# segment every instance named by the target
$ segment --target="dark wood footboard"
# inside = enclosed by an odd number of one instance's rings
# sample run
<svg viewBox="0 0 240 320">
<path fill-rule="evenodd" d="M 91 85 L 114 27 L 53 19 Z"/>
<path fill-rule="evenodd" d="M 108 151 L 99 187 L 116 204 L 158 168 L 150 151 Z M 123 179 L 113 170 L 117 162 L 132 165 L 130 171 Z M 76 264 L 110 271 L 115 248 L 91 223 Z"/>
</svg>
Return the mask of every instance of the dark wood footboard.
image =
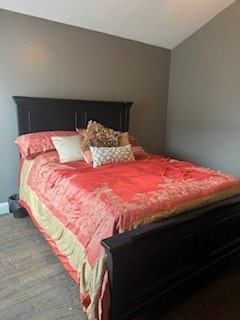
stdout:
<svg viewBox="0 0 240 320">
<path fill-rule="evenodd" d="M 240 251 L 240 197 L 234 197 L 202 208 L 141 227 L 132 231 L 103 240 L 102 244 L 106 249 L 111 295 L 111 301 L 110 320 L 131 319 L 151 302 L 173 289 L 178 285 L 207 269 L 223 259 Z"/>
</svg>

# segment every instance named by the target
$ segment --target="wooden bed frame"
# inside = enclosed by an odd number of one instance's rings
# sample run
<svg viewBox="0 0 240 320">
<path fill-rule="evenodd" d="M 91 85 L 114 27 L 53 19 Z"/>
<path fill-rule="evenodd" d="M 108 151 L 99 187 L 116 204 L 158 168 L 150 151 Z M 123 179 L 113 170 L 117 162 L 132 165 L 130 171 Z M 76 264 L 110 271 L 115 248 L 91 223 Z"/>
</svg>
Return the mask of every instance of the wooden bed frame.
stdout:
<svg viewBox="0 0 240 320">
<path fill-rule="evenodd" d="M 153 301 L 169 292 L 185 281 L 199 274 L 229 257 L 240 252 L 240 195 L 213 204 L 140 227 L 136 229 L 101 241 L 107 253 L 107 263 L 109 278 L 111 299 L 110 320 L 116 320 L 132 319 Z M 77 127 L 86 127 L 88 120 L 93 119 L 117 130 L 127 131 L 129 122 L 129 112 L 132 102 L 110 102 L 20 97 L 15 95 L 14 99 L 17 105 L 19 125 L 19 134 L 48 130 L 73 130 Z"/>
</svg>

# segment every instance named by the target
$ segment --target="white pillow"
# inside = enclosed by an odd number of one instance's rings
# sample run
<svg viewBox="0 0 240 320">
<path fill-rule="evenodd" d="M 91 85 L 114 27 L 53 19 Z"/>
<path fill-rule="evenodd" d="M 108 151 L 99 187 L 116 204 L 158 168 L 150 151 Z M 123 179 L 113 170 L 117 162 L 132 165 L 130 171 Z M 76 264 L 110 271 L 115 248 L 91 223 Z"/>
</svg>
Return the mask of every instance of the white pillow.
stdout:
<svg viewBox="0 0 240 320">
<path fill-rule="evenodd" d="M 83 138 L 80 134 L 75 136 L 68 136 L 70 137 L 62 136 L 57 136 L 51 137 L 53 144 L 56 149 L 57 150 L 60 161 L 60 163 L 64 163 L 72 161 L 84 160 L 83 159 L 81 147 L 81 143 Z"/>
<path fill-rule="evenodd" d="M 131 145 L 125 145 L 127 146 L 113 147 L 96 147 L 90 146 L 90 150 L 92 154 L 93 163 L 93 167 L 95 168 L 102 165 L 112 163 L 127 162 L 136 160 L 132 151 Z"/>
</svg>

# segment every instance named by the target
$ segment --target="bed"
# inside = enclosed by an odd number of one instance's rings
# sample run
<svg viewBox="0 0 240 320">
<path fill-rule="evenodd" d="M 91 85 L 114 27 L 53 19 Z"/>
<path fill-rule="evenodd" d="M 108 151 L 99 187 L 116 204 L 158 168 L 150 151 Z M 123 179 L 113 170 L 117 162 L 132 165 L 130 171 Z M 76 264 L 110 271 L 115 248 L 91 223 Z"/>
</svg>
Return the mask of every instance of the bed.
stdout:
<svg viewBox="0 0 240 320">
<path fill-rule="evenodd" d="M 101 311 L 103 319 L 119 320 L 132 319 L 155 300 L 174 290 L 180 284 L 200 274 L 240 251 L 240 183 L 235 181 L 234 192 L 225 195 L 223 200 L 216 197 L 215 201 L 206 201 L 199 207 L 194 208 L 188 207 L 170 216 L 166 214 L 164 218 L 153 222 L 149 219 L 149 223 L 142 225 L 135 225 L 130 231 L 126 230 L 122 233 L 104 238 L 99 237 L 99 242 L 104 250 L 104 261 L 102 267 L 106 269 L 104 275 L 108 275 L 105 281 L 105 295 L 110 297 L 110 308 L 108 312 L 108 300 L 106 299 Z M 95 120 L 106 126 L 123 132 L 128 131 L 131 102 L 88 101 L 80 100 L 37 98 L 14 96 L 18 113 L 19 135 L 34 132 L 53 130 L 75 130 L 75 128 L 85 128 L 90 120 Z M 32 213 L 40 211 L 41 203 L 36 207 L 32 207 L 22 200 L 21 204 L 26 208 L 36 225 L 46 238 L 46 235 Z M 53 243 L 53 239 L 47 239 L 55 252 L 59 256 L 58 250 Z M 69 264 L 65 260 L 65 267 L 70 274 L 75 277 Z M 146 168 L 151 165 L 150 160 L 144 159 Z M 162 164 L 176 160 L 162 159 Z M 97 319 L 93 316 L 89 316 L 89 320 Z"/>
</svg>

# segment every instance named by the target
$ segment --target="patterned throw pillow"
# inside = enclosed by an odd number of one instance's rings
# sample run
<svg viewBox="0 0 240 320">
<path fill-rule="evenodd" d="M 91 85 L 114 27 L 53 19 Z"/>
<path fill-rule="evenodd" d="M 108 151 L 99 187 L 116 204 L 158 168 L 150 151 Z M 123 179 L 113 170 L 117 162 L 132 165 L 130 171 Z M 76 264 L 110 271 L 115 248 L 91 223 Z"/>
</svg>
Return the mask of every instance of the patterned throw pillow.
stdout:
<svg viewBox="0 0 240 320">
<path fill-rule="evenodd" d="M 100 124 L 95 121 L 89 120 L 88 125 L 84 135 L 84 138 L 82 144 L 82 151 L 89 150 L 90 146 L 101 147 L 111 147 L 118 146 L 121 133 L 110 128 L 107 128 Z"/>
<path fill-rule="evenodd" d="M 135 159 L 133 154 L 131 145 L 125 145 L 127 146 L 113 147 L 94 147 L 90 146 L 91 154 L 92 152 L 93 163 L 93 167 L 95 168 L 99 166 L 101 166 L 105 164 L 115 163 L 124 162 L 134 161 Z"/>
</svg>

